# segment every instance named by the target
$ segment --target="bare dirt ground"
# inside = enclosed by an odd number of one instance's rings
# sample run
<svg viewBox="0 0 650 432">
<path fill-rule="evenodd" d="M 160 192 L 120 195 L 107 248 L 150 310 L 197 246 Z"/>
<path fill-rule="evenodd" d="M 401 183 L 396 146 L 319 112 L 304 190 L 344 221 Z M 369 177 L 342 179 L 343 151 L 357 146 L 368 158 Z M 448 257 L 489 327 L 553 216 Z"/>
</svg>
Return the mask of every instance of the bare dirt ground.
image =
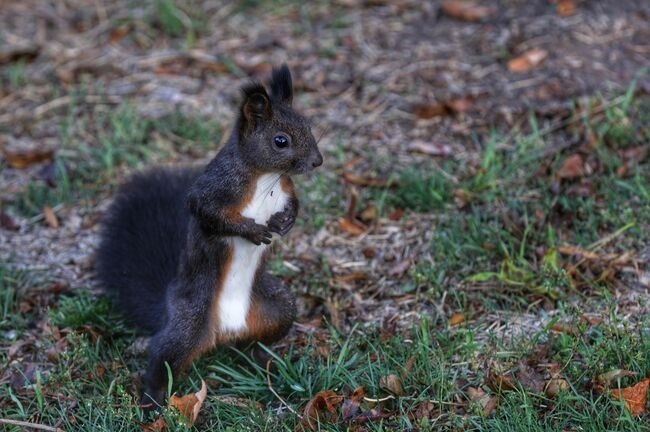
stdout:
<svg viewBox="0 0 650 432">
<path fill-rule="evenodd" d="M 73 161 L 85 146 L 101 147 L 101 136 L 110 125 L 97 125 L 94 120 L 126 101 L 144 118 L 160 118 L 177 110 L 218 120 L 225 129 L 233 122 L 239 86 L 251 79 L 266 79 L 272 66 L 287 62 L 294 73 L 298 107 L 315 121 L 322 151 L 331 157 L 342 150 L 347 160 L 367 157 L 355 166 L 360 172 L 373 164 L 366 154 L 394 161 L 395 167 L 439 165 L 441 158 L 453 157 L 472 167 L 481 157 L 475 136 L 486 136 L 494 128 L 505 134 L 526 127 L 530 112 L 536 113 L 541 129 L 570 117 L 574 101 L 606 92 L 623 93 L 637 76 L 637 93 L 650 93 L 650 74 L 638 74 L 650 65 L 650 4 L 636 1 L 480 1 L 466 12 L 443 9 L 439 2 L 399 0 L 314 2 L 302 7 L 283 2 L 246 7 L 243 2 L 193 1 L 182 7 L 180 36 L 170 38 L 168 25 L 156 18 L 154 1 L 138 6 L 132 2 L 5 0 L 0 8 L 0 67 L 3 71 L 0 92 L 0 143 L 5 155 L 44 149 Z M 73 288 L 92 286 L 91 263 L 99 219 L 111 196 L 104 193 L 55 208 L 57 227 L 44 215 L 28 218 L 11 212 L 0 230 L 0 259 L 23 269 L 44 271 L 61 286 Z M 352 241 L 339 231 L 334 219 L 312 238 L 294 232 L 284 249 L 304 253 L 317 248 L 330 259 L 334 275 L 353 271 L 365 244 L 373 244 L 385 257 L 399 240 L 399 256 L 426 256 L 433 217 L 414 214 L 398 226 L 385 225 L 380 232 Z M 0 163 L 0 206 L 8 205 L 32 183 L 47 181 L 48 156 L 45 161 L 19 169 Z M 400 272 L 390 265 L 371 271 L 370 284 L 399 284 Z M 203 161 L 212 154 L 186 153 L 174 156 L 172 162 Z M 571 135 L 560 132 L 548 151 L 571 144 Z M 394 303 L 380 312 L 389 315 L 412 305 Z M 418 153 L 413 143 L 426 143 L 428 151 Z M 441 149 L 442 156 L 431 155 L 431 145 Z M 341 215 L 345 212 L 345 197 L 341 197 Z M 335 164 L 326 161 L 323 171 Z"/>
</svg>

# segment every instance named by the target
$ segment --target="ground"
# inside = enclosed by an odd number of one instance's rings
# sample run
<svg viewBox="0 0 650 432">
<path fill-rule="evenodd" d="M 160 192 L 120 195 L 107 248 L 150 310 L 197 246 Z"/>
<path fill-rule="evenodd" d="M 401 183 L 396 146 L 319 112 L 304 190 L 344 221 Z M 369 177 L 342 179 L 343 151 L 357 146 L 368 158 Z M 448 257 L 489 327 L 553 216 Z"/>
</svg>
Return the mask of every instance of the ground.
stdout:
<svg viewBox="0 0 650 432">
<path fill-rule="evenodd" d="M 489 380 L 506 372 L 478 374 L 477 369 L 507 367 L 520 382 L 524 364 L 558 364 L 563 377 L 582 395 L 594 388 L 575 380 L 550 331 L 575 337 L 573 348 L 592 330 L 608 334 L 624 325 L 636 351 L 615 361 L 609 356 L 587 373 L 593 378 L 612 369 L 632 370 L 638 378 L 650 372 L 650 359 L 640 352 L 647 326 L 650 261 L 650 183 L 648 161 L 650 134 L 650 8 L 641 1 L 341 1 L 300 4 L 291 1 L 183 2 L 32 1 L 6 1 L 0 11 L 0 256 L 6 291 L 0 343 L 9 365 L 0 371 L 0 385 L 25 398 L 35 373 L 15 365 L 36 365 L 48 371 L 53 367 L 28 347 L 41 345 L 39 333 L 52 326 L 62 300 L 82 292 L 98 295 L 91 266 L 101 217 L 121 180 L 133 171 L 156 165 L 202 164 L 209 160 L 226 137 L 236 115 L 240 86 L 252 80 L 266 80 L 273 66 L 286 62 L 294 73 L 295 107 L 311 119 L 326 163 L 311 175 L 296 179 L 303 202 L 300 222 L 277 246 L 269 267 L 295 291 L 300 305 L 298 324 L 287 340 L 299 350 L 307 336 L 329 341 L 351 335 L 416 338 L 427 325 L 435 328 L 450 366 L 472 374 L 444 404 L 474 402 L 467 389 L 476 387 L 499 394 Z M 509 351 L 508 341 L 541 334 L 553 346 L 549 355 L 532 346 L 503 366 L 489 350 Z M 412 417 L 433 422 L 438 413 L 450 425 L 449 411 L 419 402 Z M 441 341 L 471 336 L 474 351 L 463 357 Z M 14 416 L 12 401 L 0 400 L 0 417 L 34 419 L 34 415 Z M 411 391 L 426 392 L 412 381 Z"/>
</svg>

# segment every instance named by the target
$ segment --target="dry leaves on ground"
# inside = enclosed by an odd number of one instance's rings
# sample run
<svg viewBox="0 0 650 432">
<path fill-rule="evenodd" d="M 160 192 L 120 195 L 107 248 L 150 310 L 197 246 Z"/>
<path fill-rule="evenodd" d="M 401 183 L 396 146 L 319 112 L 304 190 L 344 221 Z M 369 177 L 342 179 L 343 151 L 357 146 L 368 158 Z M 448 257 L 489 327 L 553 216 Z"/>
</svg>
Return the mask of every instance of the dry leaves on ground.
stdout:
<svg viewBox="0 0 650 432">
<path fill-rule="evenodd" d="M 630 387 L 612 390 L 611 389 L 610 394 L 613 398 L 624 402 L 627 409 L 631 415 L 636 416 L 643 414 L 646 410 L 648 386 L 650 385 L 650 378 L 647 378 Z"/>
<path fill-rule="evenodd" d="M 197 418 L 207 394 L 207 386 L 204 380 L 201 380 L 201 389 L 197 392 L 181 396 L 174 394 L 171 397 L 169 401 L 169 406 L 174 409 L 178 410 L 185 421 L 187 427 L 191 427 L 196 422 Z M 143 423 L 140 425 L 143 432 L 161 432 L 167 430 L 168 425 L 167 425 L 162 417 L 158 417 L 154 422 L 148 423 Z"/>
</svg>

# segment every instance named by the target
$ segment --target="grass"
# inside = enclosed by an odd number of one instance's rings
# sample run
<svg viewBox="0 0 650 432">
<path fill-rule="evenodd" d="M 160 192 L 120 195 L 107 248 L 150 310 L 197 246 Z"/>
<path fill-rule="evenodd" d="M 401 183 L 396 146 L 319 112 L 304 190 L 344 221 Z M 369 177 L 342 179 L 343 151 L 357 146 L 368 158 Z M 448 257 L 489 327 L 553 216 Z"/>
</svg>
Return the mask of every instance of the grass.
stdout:
<svg viewBox="0 0 650 432">
<path fill-rule="evenodd" d="M 376 204 L 382 218 L 397 208 L 407 209 L 406 218 L 416 219 L 421 212 L 437 216 L 429 250 L 431 261 L 419 260 L 407 273 L 402 287 L 416 288 L 424 305 L 445 304 L 464 317 L 453 323 L 433 306 L 429 315 L 413 318 L 411 327 L 395 328 L 380 319 L 340 332 L 335 325 L 302 324 L 276 353 L 268 350 L 273 366 L 267 370 L 236 349 L 226 348 L 201 358 L 173 387 L 181 394 L 197 391 L 203 378 L 211 389 L 196 427 L 189 429 L 173 411 L 163 413 L 170 429 L 298 431 L 307 406 L 327 391 L 341 399 L 333 414 L 315 403 L 319 430 L 338 431 L 439 430 L 506 431 L 588 430 L 593 431 L 644 431 L 650 415 L 632 416 L 622 403 L 610 396 L 608 389 L 631 386 L 650 373 L 650 317 L 623 315 L 615 289 L 626 281 L 617 262 L 625 261 L 625 252 L 641 250 L 650 224 L 650 171 L 647 161 L 629 167 L 625 176 L 620 173 L 625 151 L 648 139 L 646 100 L 631 98 L 631 91 L 613 102 L 604 99 L 574 113 L 583 135 L 595 137 L 590 147 L 545 153 L 553 137 L 531 119 L 528 132 L 504 137 L 495 133 L 477 144 L 483 149 L 481 161 L 471 169 L 452 159 L 434 171 L 416 166 L 389 174 L 398 180 L 396 189 L 361 188 L 362 200 Z M 53 289 L 43 275 L 23 272 L 7 263 L 0 265 L 0 418 L 74 430 L 141 431 L 141 418 L 136 405 L 147 357 L 135 348 L 136 335 L 111 312 L 108 303 L 81 289 L 72 293 Z M 96 141 L 89 143 L 88 153 L 71 145 L 55 161 L 55 188 L 29 187 L 13 204 L 25 214 L 35 214 L 46 204 L 72 203 L 102 187 L 96 184 L 129 167 L 134 169 L 163 152 L 171 157 L 209 147 L 222 136 L 220 125 L 178 114 L 158 121 L 141 118 L 131 106 L 123 105 L 91 124 L 89 118 L 62 126 L 62 137 L 72 143 L 81 128 L 97 128 Z M 312 233 L 341 216 L 346 206 L 335 166 L 321 176 L 310 177 L 298 186 L 304 189 L 305 230 Z M 351 294 L 332 291 L 328 285 L 333 276 L 325 256 L 318 256 L 312 272 L 287 272 L 279 258 L 269 265 L 275 273 L 334 303 Z M 574 152 L 582 152 L 594 171 L 577 179 L 557 178 L 565 160 Z M 523 331 L 502 312 L 533 314 L 545 322 L 531 333 Z M 561 379 L 567 386 L 551 395 L 547 389 L 552 379 Z M 163 137 L 164 147 L 149 147 L 155 133 Z M 598 378 L 618 370 L 624 371 L 603 384 Z M 5 431 L 23 430 L 23 426 L 4 424 Z M 344 157 L 333 163 L 343 166 Z"/>
<path fill-rule="evenodd" d="M 74 103 L 69 109 L 68 115 L 60 126 L 60 138 L 63 144 L 63 150 L 56 154 L 51 164 L 32 182 L 28 183 L 22 192 L 11 197 L 6 203 L 13 212 L 30 218 L 41 214 L 44 206 L 56 207 L 82 201 L 88 201 L 118 185 L 121 177 L 117 175 L 125 170 L 143 168 L 144 164 L 175 158 L 208 154 L 215 151 L 222 135 L 220 124 L 212 120 L 189 116 L 178 111 L 158 119 L 148 119 L 126 102 L 107 112 L 83 113 Z"/>
<path fill-rule="evenodd" d="M 222 350 L 204 358 L 175 386 L 181 391 L 196 391 L 200 376 L 209 383 L 212 391 L 204 409 L 209 416 L 200 420 L 201 430 L 295 430 L 299 424 L 298 415 L 306 403 L 321 391 L 330 390 L 348 399 L 355 390 L 364 387 L 366 396 L 351 419 L 322 424 L 322 430 L 345 431 L 365 417 L 370 418 L 378 412 L 391 414 L 387 418 L 370 422 L 367 430 L 541 430 L 587 429 L 596 431 L 643 430 L 643 423 L 629 415 L 621 405 L 593 387 L 593 381 L 602 373 L 621 368 L 644 377 L 650 370 L 650 340 L 647 333 L 626 327 L 623 319 L 615 317 L 615 302 L 610 303 L 613 321 L 594 324 L 575 324 L 575 331 L 557 332 L 548 327 L 533 335 L 518 335 L 511 339 L 493 338 L 490 346 L 476 340 L 475 324 L 468 322 L 453 327 L 423 319 L 411 328 L 394 333 L 378 327 L 356 328 L 344 336 L 331 327 L 324 332 L 296 337 L 290 347 L 280 355 L 272 352 L 273 368 L 270 372 L 235 349 Z M 138 414 L 133 396 L 136 372 L 145 366 L 144 357 L 131 352 L 133 335 L 108 313 L 106 302 L 97 302 L 90 294 L 81 292 L 72 297 L 60 297 L 48 320 L 49 332 L 37 337 L 41 351 L 23 354 L 24 358 L 9 358 L 6 350 L 2 351 L 3 374 L 13 379 L 2 384 L 6 398 L 0 401 L 0 417 L 56 426 L 66 430 L 79 430 L 90 424 L 97 430 L 140 430 Z M 532 384 L 523 380 L 512 389 L 490 390 L 488 369 L 498 369 L 505 376 L 523 361 L 536 365 L 542 360 L 555 364 L 570 386 L 553 398 L 525 387 Z M 481 388 L 501 402 L 494 412 L 484 417 L 479 405 L 468 400 L 469 387 Z M 19 296 L 3 304 L 3 328 L 16 325 L 12 320 L 19 315 Z M 0 294 L 4 300 L 16 295 L 9 293 L 20 278 L 3 268 Z M 174 431 L 187 429 L 172 412 L 165 416 Z M 634 383 L 636 376 L 621 379 L 621 386 Z M 388 375 L 399 383 L 398 387 L 386 385 Z M 549 376 L 541 374 L 537 379 L 545 383 Z M 24 379 L 24 385 L 16 387 L 15 380 Z M 28 334 L 43 329 L 25 329 Z M 30 365 L 42 365 L 34 371 Z M 5 430 L 23 430 L 9 426 Z M 637 328 L 647 328 L 647 321 Z M 568 317 L 575 311 L 565 311 Z"/>
</svg>

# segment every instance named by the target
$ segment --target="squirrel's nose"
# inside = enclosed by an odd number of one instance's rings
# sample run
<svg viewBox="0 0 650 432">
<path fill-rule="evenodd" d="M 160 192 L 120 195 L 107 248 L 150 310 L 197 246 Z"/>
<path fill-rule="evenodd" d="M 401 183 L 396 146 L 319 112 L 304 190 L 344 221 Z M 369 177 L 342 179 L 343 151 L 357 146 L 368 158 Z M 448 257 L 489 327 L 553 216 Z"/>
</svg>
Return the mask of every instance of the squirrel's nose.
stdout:
<svg viewBox="0 0 650 432">
<path fill-rule="evenodd" d="M 312 167 L 315 168 L 320 166 L 321 164 L 322 166 L 323 160 L 322 155 L 318 152 L 315 157 L 312 161 Z"/>
</svg>

